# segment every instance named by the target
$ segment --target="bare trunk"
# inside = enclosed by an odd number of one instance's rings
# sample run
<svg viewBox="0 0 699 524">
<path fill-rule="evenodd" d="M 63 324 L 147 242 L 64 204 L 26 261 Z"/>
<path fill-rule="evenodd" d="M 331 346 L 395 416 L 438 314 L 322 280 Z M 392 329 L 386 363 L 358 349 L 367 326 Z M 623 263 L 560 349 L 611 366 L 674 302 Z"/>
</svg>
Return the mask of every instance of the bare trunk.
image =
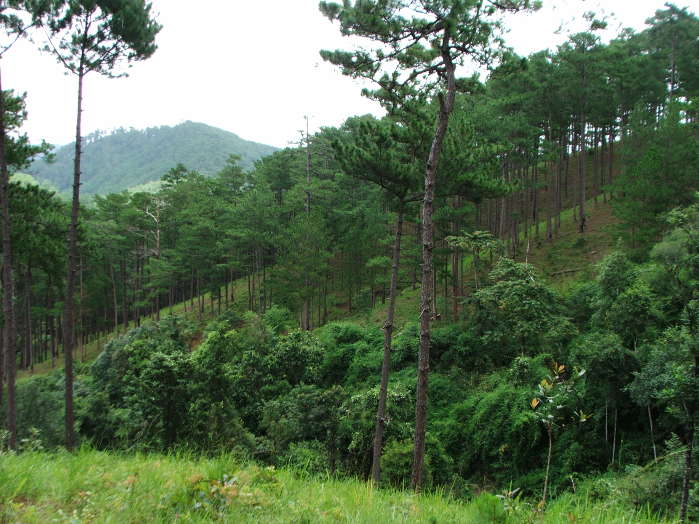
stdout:
<svg viewBox="0 0 699 524">
<path fill-rule="evenodd" d="M 16 379 L 16 329 L 14 303 L 14 288 L 12 264 L 11 220 L 9 200 L 9 175 L 6 156 L 5 111 L 5 102 L 0 79 L 0 197 L 2 209 L 2 240 L 3 262 L 2 280 L 3 288 L 3 313 L 4 317 L 3 344 L 5 359 L 5 372 L 7 383 L 7 429 L 10 433 L 8 445 L 12 449 L 16 449 L 17 439 L 15 383 Z"/>
<path fill-rule="evenodd" d="M 585 203 L 586 199 L 587 170 L 586 131 L 586 125 L 585 116 L 583 112 L 581 127 L 581 132 L 579 140 L 579 144 L 580 180 L 580 192 L 579 197 L 580 201 L 579 206 L 579 232 L 584 234 L 586 225 Z"/>
<path fill-rule="evenodd" d="M 613 465 L 616 459 L 616 454 L 617 432 L 618 414 L 618 410 L 615 406 L 614 415 L 614 422 L 613 435 L 612 454 L 611 465 Z"/>
<path fill-rule="evenodd" d="M 546 464 L 545 480 L 544 484 L 543 493 L 542 504 L 545 505 L 547 500 L 548 483 L 549 479 L 550 467 L 552 452 L 552 428 L 547 426 L 548 442 L 547 465 Z"/>
<path fill-rule="evenodd" d="M 434 297 L 433 280 L 433 216 L 436 175 L 444 139 L 447 131 L 450 115 L 453 109 L 456 89 L 455 74 L 455 67 L 447 50 L 443 53 L 448 84 L 446 98 L 440 98 L 440 109 L 436 128 L 426 167 L 424 196 L 422 213 L 423 241 L 422 251 L 423 255 L 422 282 L 420 308 L 420 341 L 418 365 L 416 397 L 416 419 L 411 486 L 418 492 L 422 490 L 424 479 L 424 463 L 427 414 L 430 341 L 430 323 Z M 448 33 L 445 37 L 445 50 L 449 39 Z"/>
<path fill-rule="evenodd" d="M 395 305 L 397 293 L 397 286 L 400 257 L 400 250 L 403 222 L 403 207 L 402 204 L 398 211 L 394 244 L 387 316 L 384 326 L 384 350 L 381 375 L 381 382 L 378 403 L 377 416 L 373 448 L 372 478 L 378 486 L 381 472 L 380 466 L 381 454 L 386 417 L 386 409 L 387 393 L 390 370 L 392 337 L 395 312 Z"/>
<path fill-rule="evenodd" d="M 114 328 L 114 332 L 118 333 L 119 326 L 118 317 L 118 307 L 117 288 L 117 284 L 113 265 L 110 261 L 110 274 L 112 282 L 112 290 L 113 306 L 114 310 L 113 312 Z"/>
<path fill-rule="evenodd" d="M 33 340 L 32 317 L 31 313 L 32 305 L 32 286 L 33 280 L 31 267 L 28 267 L 27 274 L 26 308 L 27 328 L 27 368 L 34 372 L 34 347 Z"/>
<path fill-rule="evenodd" d="M 654 436 L 654 430 L 652 414 L 650 405 L 647 406 L 647 411 L 649 420 L 650 432 L 652 446 L 654 459 L 654 462 L 657 462 L 657 453 L 655 441 Z"/>
<path fill-rule="evenodd" d="M 71 220 L 68 237 L 68 262 L 66 292 L 65 296 L 63 337 L 64 343 L 65 389 L 65 432 L 66 448 L 71 451 L 75 448 L 74 410 L 73 403 L 73 350 L 75 346 L 75 298 L 76 276 L 78 261 L 77 233 L 79 216 L 79 204 L 81 165 L 81 124 L 83 93 L 83 85 L 84 73 L 82 69 L 78 75 L 78 96 L 74 169 L 73 194 L 71 216 Z"/>
</svg>

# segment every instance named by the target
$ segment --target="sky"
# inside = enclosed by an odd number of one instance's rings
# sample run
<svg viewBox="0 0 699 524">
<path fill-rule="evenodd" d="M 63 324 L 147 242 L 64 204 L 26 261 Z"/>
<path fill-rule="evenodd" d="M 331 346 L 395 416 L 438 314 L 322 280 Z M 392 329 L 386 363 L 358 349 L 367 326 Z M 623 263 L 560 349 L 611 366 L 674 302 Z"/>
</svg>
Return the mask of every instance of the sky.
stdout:
<svg viewBox="0 0 699 524">
<path fill-rule="evenodd" d="M 320 14 L 317 0 L 196 0 L 150 0 L 157 19 L 163 28 L 157 38 L 158 50 L 150 59 L 132 65 L 126 78 L 110 79 L 91 73 L 86 77 L 82 134 L 122 127 L 139 129 L 164 125 L 176 125 L 188 120 L 201 122 L 233 132 L 246 139 L 283 148 L 298 140 L 308 115 L 312 132 L 323 126 L 338 126 L 349 116 L 369 113 L 380 114 L 380 107 L 360 95 L 363 83 L 343 76 L 334 66 L 323 62 L 319 55 L 319 49 L 350 49 L 359 42 L 341 36 L 338 28 Z M 27 93 L 28 119 L 23 129 L 34 142 L 43 139 L 57 145 L 67 144 L 74 139 L 77 79 L 67 74 L 51 55 L 39 51 L 36 43 L 18 42 L 4 57 L 1 63 L 3 88 Z M 561 45 L 570 34 L 583 29 L 582 13 L 591 11 L 608 16 L 607 40 L 625 26 L 642 31 L 646 19 L 663 6 L 665 0 L 544 0 L 544 6 L 538 13 L 512 15 L 505 21 L 509 31 L 505 41 L 522 55 Z M 675 0 L 676 5 L 699 13 L 699 0 Z"/>
</svg>

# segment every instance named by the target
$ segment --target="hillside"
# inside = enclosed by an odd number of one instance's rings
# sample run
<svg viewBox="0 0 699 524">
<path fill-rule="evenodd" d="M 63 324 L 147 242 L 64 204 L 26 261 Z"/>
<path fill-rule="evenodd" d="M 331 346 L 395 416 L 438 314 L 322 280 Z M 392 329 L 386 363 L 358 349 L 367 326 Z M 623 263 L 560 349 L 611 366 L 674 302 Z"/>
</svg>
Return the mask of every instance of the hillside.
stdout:
<svg viewBox="0 0 699 524">
<path fill-rule="evenodd" d="M 207 175 L 213 175 L 221 169 L 230 155 L 240 155 L 242 167 L 249 168 L 257 160 L 276 151 L 274 147 L 245 140 L 230 132 L 203 124 L 189 121 L 173 127 L 164 126 L 138 130 L 119 129 L 110 134 L 97 132 L 85 138 L 83 153 L 82 186 L 81 191 L 85 194 L 105 194 L 119 191 L 158 180 L 170 169 L 179 163 Z M 35 161 L 27 171 L 39 180 L 51 183 L 61 192 L 69 191 L 72 183 L 74 144 L 68 144 L 55 150 L 56 161 L 51 163 L 41 160 Z"/>
</svg>

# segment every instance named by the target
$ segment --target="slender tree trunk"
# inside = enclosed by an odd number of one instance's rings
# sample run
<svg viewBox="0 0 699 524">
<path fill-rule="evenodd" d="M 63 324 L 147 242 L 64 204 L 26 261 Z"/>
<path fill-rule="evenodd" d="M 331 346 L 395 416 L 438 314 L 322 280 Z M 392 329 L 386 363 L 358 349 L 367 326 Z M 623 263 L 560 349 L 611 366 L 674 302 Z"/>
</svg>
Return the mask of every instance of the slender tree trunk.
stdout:
<svg viewBox="0 0 699 524">
<path fill-rule="evenodd" d="M 422 213 L 423 239 L 422 251 L 423 255 L 422 282 L 420 308 L 420 342 L 418 364 L 416 399 L 416 419 L 411 486 L 418 492 L 422 490 L 424 479 L 424 463 L 427 414 L 431 311 L 434 299 L 433 278 L 433 216 L 436 175 L 444 139 L 447 131 L 450 115 L 453 109 L 456 90 L 455 67 L 448 52 L 443 52 L 448 84 L 446 98 L 440 97 L 440 109 L 436 128 L 426 167 L 424 196 Z M 446 48 L 449 38 L 447 33 L 444 38 Z"/>
<path fill-rule="evenodd" d="M 614 412 L 614 422 L 613 435 L 612 454 L 611 465 L 613 465 L 615 461 L 616 457 L 617 432 L 618 414 L 618 409 L 619 408 L 615 407 Z"/>
<path fill-rule="evenodd" d="M 73 403 L 73 350 L 75 346 L 75 293 L 78 258 L 77 231 L 78 227 L 81 166 L 81 126 L 84 71 L 81 69 L 78 75 L 78 92 L 74 170 L 73 193 L 71 216 L 71 220 L 68 237 L 68 264 L 63 326 L 65 381 L 65 432 L 66 448 L 71 451 L 75 448 L 74 410 Z"/>
<path fill-rule="evenodd" d="M 579 142 L 580 182 L 580 192 L 579 197 L 580 201 L 579 208 L 579 232 L 584 234 L 586 225 L 585 203 L 586 199 L 587 172 L 586 125 L 585 114 L 583 113 L 581 125 L 581 129 Z"/>
<path fill-rule="evenodd" d="M 78 315 L 79 321 L 79 349 L 78 353 L 80 354 L 83 361 L 85 360 L 85 345 L 84 338 L 85 334 L 84 319 L 84 302 L 85 298 L 84 279 L 84 261 L 81 254 L 79 265 L 79 311 Z"/>
<path fill-rule="evenodd" d="M 398 211 L 394 243 L 388 308 L 386 321 L 384 325 L 384 350 L 381 375 L 381 382 L 378 403 L 377 416 L 373 448 L 372 478 L 378 486 L 381 472 L 380 466 L 381 454 L 386 418 L 386 406 L 391 357 L 392 335 L 394 326 L 395 308 L 400 257 L 400 251 L 403 223 L 404 209 L 402 203 Z"/>
<path fill-rule="evenodd" d="M 120 263 L 120 267 L 122 279 L 123 308 L 122 315 L 122 319 L 124 327 L 124 332 L 127 332 L 129 328 L 129 318 L 128 295 L 127 283 L 126 268 L 126 263 L 123 256 Z"/>
<path fill-rule="evenodd" d="M 608 174 L 607 181 L 610 185 L 613 181 L 614 154 L 614 140 L 615 136 L 614 132 L 613 127 L 610 127 L 609 142 L 608 151 L 609 149 L 608 166 Z M 610 192 L 610 200 L 613 196 Z"/>
<path fill-rule="evenodd" d="M 29 266 L 27 270 L 27 280 L 26 303 L 27 333 L 27 368 L 33 372 L 34 368 L 34 351 L 33 336 L 31 308 L 32 308 L 32 288 L 33 278 L 31 266 Z"/>
<path fill-rule="evenodd" d="M 653 450 L 654 462 L 657 462 L 657 453 L 654 435 L 654 428 L 652 414 L 650 405 L 648 405 L 647 408 L 650 430 L 651 441 Z"/>
<path fill-rule="evenodd" d="M 110 261 L 109 268 L 110 266 L 110 275 L 112 282 L 112 294 L 113 304 L 114 312 L 113 310 L 114 332 L 118 334 L 118 328 L 119 324 L 118 319 L 118 305 L 117 288 L 117 284 L 113 265 Z"/>
<path fill-rule="evenodd" d="M 548 483 L 549 479 L 550 467 L 552 452 L 552 428 L 549 426 L 547 426 L 548 442 L 547 464 L 546 467 L 545 478 L 542 502 L 545 506 L 547 499 Z"/>
<path fill-rule="evenodd" d="M 6 156 L 5 109 L 5 101 L 0 78 L 0 197 L 2 209 L 2 234 L 3 268 L 2 276 L 3 290 L 3 313 L 4 317 L 3 344 L 5 359 L 5 373 L 7 384 L 7 429 L 10 433 L 8 445 L 12 449 L 16 449 L 17 443 L 16 404 L 16 330 L 14 300 L 14 289 L 12 261 L 13 256 L 11 236 L 11 220 L 9 198 L 9 175 Z"/>
</svg>

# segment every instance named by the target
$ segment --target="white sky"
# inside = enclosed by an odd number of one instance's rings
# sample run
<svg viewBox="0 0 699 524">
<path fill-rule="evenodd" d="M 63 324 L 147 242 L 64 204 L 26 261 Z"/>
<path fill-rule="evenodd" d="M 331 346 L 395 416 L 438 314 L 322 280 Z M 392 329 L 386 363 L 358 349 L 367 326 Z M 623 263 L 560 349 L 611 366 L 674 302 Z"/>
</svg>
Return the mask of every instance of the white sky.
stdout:
<svg viewBox="0 0 699 524">
<path fill-rule="evenodd" d="M 338 70 L 320 60 L 319 49 L 351 48 L 352 42 L 341 36 L 337 27 L 319 14 L 316 0 L 196 0 L 152 0 L 153 10 L 164 27 L 158 37 L 158 50 L 150 60 L 133 65 L 127 78 L 105 79 L 93 73 L 86 78 L 83 123 L 84 134 L 100 129 L 175 125 L 187 120 L 201 122 L 231 131 L 246 139 L 282 147 L 297 139 L 304 125 L 304 115 L 310 115 L 311 131 L 323 126 L 338 126 L 349 116 L 379 111 L 378 106 L 360 96 L 362 84 L 342 76 Z M 8 52 L 2 63 L 3 87 L 28 93 L 29 118 L 24 128 L 32 140 L 44 139 L 58 145 L 73 141 L 75 125 L 75 78 L 66 74 L 50 55 L 40 53 L 30 42 L 20 42 Z M 544 0 L 544 8 L 536 14 L 512 16 L 508 23 L 511 30 L 506 41 L 522 55 L 561 44 L 568 34 L 582 29 L 582 14 L 589 10 L 616 16 L 610 20 L 611 33 L 616 34 L 621 26 L 643 30 L 645 20 L 664 4 L 664 0 Z M 677 5 L 699 12 L 699 0 L 676 0 Z"/>
</svg>

